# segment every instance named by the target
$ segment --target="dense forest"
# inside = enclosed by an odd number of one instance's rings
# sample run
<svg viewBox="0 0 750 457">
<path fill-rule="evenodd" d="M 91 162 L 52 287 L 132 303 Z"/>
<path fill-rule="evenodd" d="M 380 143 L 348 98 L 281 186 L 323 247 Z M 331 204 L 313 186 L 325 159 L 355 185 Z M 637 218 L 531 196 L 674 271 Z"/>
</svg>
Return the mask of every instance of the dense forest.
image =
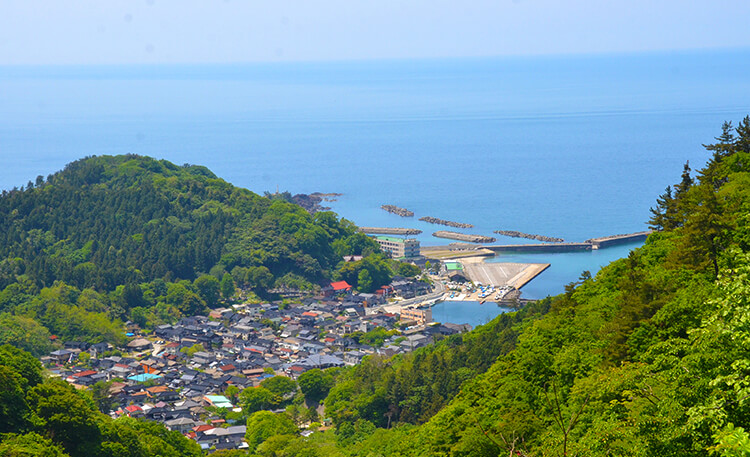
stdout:
<svg viewBox="0 0 750 457">
<path fill-rule="evenodd" d="M 354 285 L 367 290 L 388 282 L 392 273 L 382 257 L 378 244 L 332 212 L 311 213 L 283 199 L 262 197 L 221 180 L 204 167 L 190 165 L 178 166 L 166 161 L 133 155 L 89 157 L 72 163 L 46 179 L 40 176 L 24 188 L 1 192 L 0 203 L 0 343 L 10 343 L 39 355 L 49 349 L 49 335 L 54 334 L 64 340 L 121 342 L 124 335 L 121 322 L 130 320 L 146 327 L 206 311 L 234 293 L 236 287 L 262 295 L 272 288 L 312 289 L 335 278 L 354 276 Z M 342 266 L 342 255 L 366 255 L 356 264 Z M 366 283 L 357 281 L 363 270 Z"/>
</svg>

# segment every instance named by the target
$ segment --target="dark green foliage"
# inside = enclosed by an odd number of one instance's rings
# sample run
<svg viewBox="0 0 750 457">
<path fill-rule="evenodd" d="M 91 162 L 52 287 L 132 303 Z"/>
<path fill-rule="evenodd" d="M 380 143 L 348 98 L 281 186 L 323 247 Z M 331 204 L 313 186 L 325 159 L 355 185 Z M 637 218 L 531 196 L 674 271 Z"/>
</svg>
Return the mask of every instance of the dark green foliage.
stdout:
<svg viewBox="0 0 750 457">
<path fill-rule="evenodd" d="M 372 254 L 356 262 L 348 262 L 343 264 L 336 274 L 337 278 L 345 281 L 360 291 L 369 293 L 373 292 L 382 286 L 390 283 L 393 275 L 389 261 L 383 254 Z"/>
<path fill-rule="evenodd" d="M 329 372 L 318 369 L 312 369 L 301 374 L 298 378 L 299 385 L 306 399 L 310 402 L 316 404 L 325 397 L 330 389 L 333 385 L 333 377 Z"/>
<path fill-rule="evenodd" d="M 91 157 L 71 163 L 64 170 L 23 190 L 4 191 L 0 197 L 0 314 L 4 327 L 22 328 L 27 331 L 0 330 L 0 342 L 9 342 L 39 354 L 51 349 L 44 329 L 64 340 L 123 342 L 121 322 L 130 319 L 145 328 L 176 320 L 183 315 L 200 314 L 217 305 L 220 297 L 231 298 L 237 286 L 250 288 L 261 295 L 276 285 L 309 289 L 327 282 L 343 255 L 378 252 L 377 244 L 358 233 L 352 224 L 326 212 L 313 215 L 283 199 L 270 200 L 228 184 L 203 167 L 182 166 L 135 155 Z"/>
</svg>

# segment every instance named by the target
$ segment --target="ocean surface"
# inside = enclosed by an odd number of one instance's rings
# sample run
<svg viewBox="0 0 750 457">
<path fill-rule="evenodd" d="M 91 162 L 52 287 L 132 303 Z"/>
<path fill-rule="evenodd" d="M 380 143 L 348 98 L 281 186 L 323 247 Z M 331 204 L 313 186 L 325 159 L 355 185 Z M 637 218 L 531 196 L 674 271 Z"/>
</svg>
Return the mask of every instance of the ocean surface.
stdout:
<svg viewBox="0 0 750 457">
<path fill-rule="evenodd" d="M 443 227 L 417 221 L 422 215 L 475 224 L 468 233 L 491 235 L 496 229 L 516 230 L 580 241 L 593 237 L 645 230 L 649 208 L 667 185 L 678 181 L 685 160 L 698 169 L 708 156 L 701 144 L 713 142 L 724 120 L 738 121 L 750 112 L 750 50 L 734 50 L 589 56 L 227 65 L 0 67 L 0 188 L 9 189 L 61 169 L 68 162 L 90 155 L 137 153 L 181 163 L 203 164 L 231 183 L 256 191 L 325 192 L 344 193 L 332 206 L 336 212 L 360 225 L 414 227 L 426 232 L 418 238 L 425 245 L 447 243 L 430 235 Z M 626 254 L 630 246 L 587 253 L 503 257 L 499 260 L 553 263 L 551 268 L 524 288 L 524 297 L 535 298 L 557 293 L 584 270 L 596 271 L 600 265 Z M 394 204 L 414 211 L 414 218 L 402 218 L 380 210 L 381 204 Z M 499 243 L 515 243 L 517 239 L 499 237 Z"/>
</svg>

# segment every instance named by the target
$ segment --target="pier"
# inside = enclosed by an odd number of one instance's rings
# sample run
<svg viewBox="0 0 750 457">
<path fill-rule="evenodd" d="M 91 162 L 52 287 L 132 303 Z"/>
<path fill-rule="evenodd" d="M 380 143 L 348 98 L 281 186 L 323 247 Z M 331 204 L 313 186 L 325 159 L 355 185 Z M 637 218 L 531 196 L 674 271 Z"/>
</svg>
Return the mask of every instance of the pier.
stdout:
<svg viewBox="0 0 750 457">
<path fill-rule="evenodd" d="M 414 235 L 418 235 L 422 233 L 422 230 L 417 229 L 405 228 L 378 227 L 360 227 L 359 230 L 366 234 L 400 235 L 405 236 Z"/>
</svg>

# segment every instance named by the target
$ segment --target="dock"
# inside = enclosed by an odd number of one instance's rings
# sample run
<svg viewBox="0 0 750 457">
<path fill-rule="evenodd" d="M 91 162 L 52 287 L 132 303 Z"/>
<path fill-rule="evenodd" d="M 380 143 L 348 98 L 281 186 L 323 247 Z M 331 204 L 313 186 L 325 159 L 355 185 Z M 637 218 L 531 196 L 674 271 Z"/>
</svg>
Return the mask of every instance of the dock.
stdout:
<svg viewBox="0 0 750 457">
<path fill-rule="evenodd" d="M 359 230 L 366 234 L 400 235 L 406 236 L 413 235 L 418 235 L 422 233 L 422 230 L 417 229 L 405 228 L 379 227 L 360 227 Z"/>
</svg>

